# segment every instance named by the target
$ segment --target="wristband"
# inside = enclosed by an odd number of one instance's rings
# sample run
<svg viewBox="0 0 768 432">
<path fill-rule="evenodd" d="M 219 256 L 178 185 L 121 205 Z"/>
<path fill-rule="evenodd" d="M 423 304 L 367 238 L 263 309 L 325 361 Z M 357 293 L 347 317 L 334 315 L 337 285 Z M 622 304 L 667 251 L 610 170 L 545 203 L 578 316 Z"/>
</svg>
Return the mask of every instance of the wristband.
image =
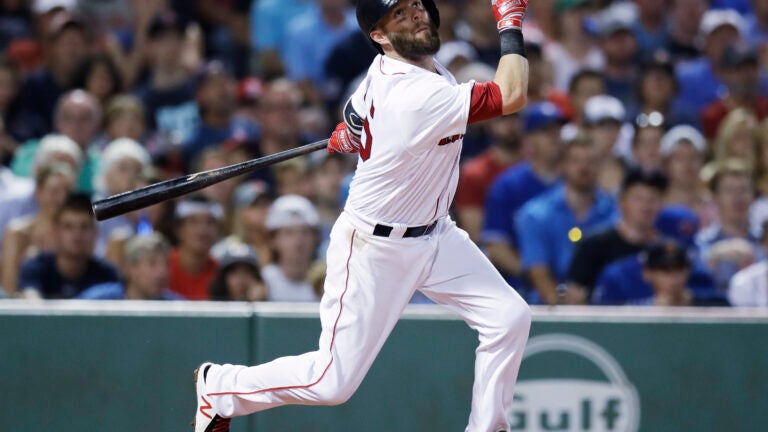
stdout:
<svg viewBox="0 0 768 432">
<path fill-rule="evenodd" d="M 521 29 L 508 29 L 503 31 L 500 33 L 501 51 L 501 56 L 512 54 L 517 54 L 526 57 L 523 35 Z"/>
</svg>

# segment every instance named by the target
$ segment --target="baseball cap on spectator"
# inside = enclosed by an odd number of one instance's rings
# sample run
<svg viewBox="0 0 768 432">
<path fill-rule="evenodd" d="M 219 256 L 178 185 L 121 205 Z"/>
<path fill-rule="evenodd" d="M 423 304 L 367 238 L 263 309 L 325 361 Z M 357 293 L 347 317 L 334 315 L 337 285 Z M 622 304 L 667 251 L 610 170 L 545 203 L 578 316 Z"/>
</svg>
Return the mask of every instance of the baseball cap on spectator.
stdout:
<svg viewBox="0 0 768 432">
<path fill-rule="evenodd" d="M 88 34 L 88 28 L 85 22 L 78 16 L 68 13 L 61 13 L 52 18 L 48 26 L 47 37 L 51 40 L 57 39 L 65 30 L 72 29 L 78 30 L 85 34 Z"/>
<path fill-rule="evenodd" d="M 32 11 L 36 14 L 44 14 L 52 11 L 57 9 L 72 10 L 76 8 L 77 4 L 77 0 L 34 0 L 32 7 Z"/>
<path fill-rule="evenodd" d="M 660 148 L 660 154 L 665 157 L 672 153 L 679 144 L 683 141 L 689 142 L 702 154 L 706 149 L 706 140 L 702 134 L 695 128 L 689 125 L 678 125 L 669 130 L 661 139 Z"/>
<path fill-rule="evenodd" d="M 222 206 L 215 202 L 210 201 L 206 198 L 200 198 L 195 197 L 191 198 L 187 198 L 177 203 L 174 213 L 174 215 L 177 220 L 181 220 L 194 215 L 209 215 L 217 220 L 222 220 L 224 217 L 224 212 Z"/>
<path fill-rule="evenodd" d="M 523 113 L 523 123 L 525 131 L 528 133 L 543 129 L 553 125 L 561 125 L 565 123 L 566 119 L 561 109 L 553 103 L 549 102 L 534 103 L 528 106 Z"/>
<path fill-rule="evenodd" d="M 701 19 L 699 29 L 700 36 L 704 38 L 708 36 L 717 29 L 723 26 L 732 26 L 740 33 L 742 33 L 744 26 L 744 21 L 741 15 L 734 9 L 710 9 L 704 13 Z"/>
<path fill-rule="evenodd" d="M 695 246 L 695 237 L 700 227 L 700 219 L 695 211 L 683 205 L 670 205 L 662 208 L 659 213 L 655 222 L 655 227 L 660 234 L 664 237 L 673 240 L 686 247 L 691 247 Z"/>
<path fill-rule="evenodd" d="M 305 225 L 315 228 L 319 226 L 319 216 L 313 204 L 307 199 L 298 195 L 285 195 L 274 201 L 268 212 L 265 224 L 268 230 L 275 230 L 288 227 Z"/>
<path fill-rule="evenodd" d="M 78 172 L 82 165 L 84 156 L 80 146 L 68 137 L 62 134 L 48 134 L 41 139 L 39 146 L 35 154 L 35 158 L 33 164 L 33 168 L 35 171 L 41 167 L 55 160 L 65 159 L 73 164 L 73 168 Z"/>
<path fill-rule="evenodd" d="M 258 180 L 251 180 L 241 184 L 234 190 L 234 205 L 236 209 L 252 206 L 258 202 L 266 201 L 268 202 L 273 199 L 269 186 L 266 182 Z"/>
<path fill-rule="evenodd" d="M 149 26 L 147 32 L 147 36 L 151 39 L 159 36 L 168 32 L 175 33 L 179 35 L 183 35 L 186 28 L 186 24 L 182 22 L 174 12 L 170 11 L 164 11 L 155 16 Z"/>
<path fill-rule="evenodd" d="M 245 243 L 228 242 L 225 247 L 220 250 L 218 250 L 214 257 L 219 263 L 219 271 L 224 271 L 230 267 L 239 264 L 244 264 L 251 268 L 259 278 L 259 264 L 257 256 L 253 248 Z"/>
<path fill-rule="evenodd" d="M 729 46 L 724 49 L 721 61 L 723 66 L 732 68 L 747 64 L 758 65 L 759 61 L 758 51 L 753 47 L 741 46 Z"/>
<path fill-rule="evenodd" d="M 587 100 L 584 107 L 584 120 L 587 125 L 596 125 L 605 122 L 614 122 L 623 123 L 626 115 L 625 107 L 620 100 L 612 96 L 606 95 L 596 95 Z"/>
<path fill-rule="evenodd" d="M 672 240 L 667 240 L 654 243 L 644 250 L 640 255 L 643 268 L 657 270 L 667 270 L 691 268 L 691 261 L 689 256 L 687 250 Z"/>
<path fill-rule="evenodd" d="M 211 78 L 220 76 L 230 78 L 231 75 L 223 63 L 218 60 L 213 60 L 206 62 L 197 69 L 194 76 L 196 85 L 198 89 Z"/>
<path fill-rule="evenodd" d="M 170 246 L 167 240 L 159 233 L 153 232 L 149 234 L 131 237 L 126 243 L 124 247 L 124 260 L 127 262 L 133 263 L 137 262 L 140 258 L 148 256 L 152 252 L 160 252 L 166 255 L 170 250 Z"/>
<path fill-rule="evenodd" d="M 443 44 L 441 46 L 435 57 L 440 64 L 448 67 L 454 61 L 458 59 L 463 58 L 467 63 L 475 61 L 477 58 L 477 50 L 471 45 L 464 41 L 457 40 L 455 41 L 450 41 Z"/>
<path fill-rule="evenodd" d="M 605 9 L 598 17 L 598 31 L 600 36 L 605 37 L 611 36 L 615 33 L 622 31 L 632 32 L 634 23 L 637 17 L 637 12 L 635 7 L 628 2 L 611 6 Z M 631 5 L 627 7 L 622 5 Z"/>
</svg>

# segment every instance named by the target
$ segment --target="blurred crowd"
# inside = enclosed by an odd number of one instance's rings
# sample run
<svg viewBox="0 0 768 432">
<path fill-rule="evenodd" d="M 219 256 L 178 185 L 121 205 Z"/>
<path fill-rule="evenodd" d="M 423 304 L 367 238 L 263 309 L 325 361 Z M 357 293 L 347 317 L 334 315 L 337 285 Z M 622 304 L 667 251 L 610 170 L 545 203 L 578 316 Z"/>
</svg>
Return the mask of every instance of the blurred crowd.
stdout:
<svg viewBox="0 0 768 432">
<path fill-rule="evenodd" d="M 320 151 L 206 188 L 201 192 L 101 222 L 93 219 L 92 201 L 174 177 L 269 155 L 328 137 L 341 116 L 341 109 L 377 54 L 357 25 L 351 0 L 0 0 L 0 296 L 17 298 L 154 299 L 176 300 L 319 301 L 323 288 L 325 251 L 331 226 L 343 209 L 357 158 Z M 460 182 L 451 214 L 513 286 L 532 304 L 768 306 L 768 0 L 533 0 L 523 25 L 530 71 L 528 105 L 522 112 L 469 127 L 464 137 Z M 487 0 L 439 0 L 441 47 L 435 58 L 461 81 L 492 81 L 499 54 L 499 35 Z M 412 302 L 430 302 L 417 293 Z"/>
</svg>

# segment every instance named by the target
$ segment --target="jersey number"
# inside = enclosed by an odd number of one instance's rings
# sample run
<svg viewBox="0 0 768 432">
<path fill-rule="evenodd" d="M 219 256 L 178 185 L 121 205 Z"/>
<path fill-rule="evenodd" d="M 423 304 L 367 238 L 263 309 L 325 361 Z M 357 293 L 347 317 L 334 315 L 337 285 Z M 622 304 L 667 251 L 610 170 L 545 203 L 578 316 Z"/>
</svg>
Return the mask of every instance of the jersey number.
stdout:
<svg viewBox="0 0 768 432">
<path fill-rule="evenodd" d="M 375 109 L 372 103 L 370 110 L 370 115 L 365 118 L 363 125 L 364 130 L 366 135 L 365 140 L 361 149 L 360 149 L 359 153 L 363 161 L 369 160 L 371 151 L 373 139 L 371 132 L 370 133 L 369 118 L 373 120 Z"/>
</svg>

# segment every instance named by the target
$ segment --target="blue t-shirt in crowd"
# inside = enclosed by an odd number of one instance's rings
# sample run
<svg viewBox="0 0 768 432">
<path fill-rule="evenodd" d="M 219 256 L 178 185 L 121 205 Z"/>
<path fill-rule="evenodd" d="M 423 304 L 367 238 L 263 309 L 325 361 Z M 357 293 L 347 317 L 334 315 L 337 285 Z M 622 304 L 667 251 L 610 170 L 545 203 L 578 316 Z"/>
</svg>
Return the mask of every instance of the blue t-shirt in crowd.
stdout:
<svg viewBox="0 0 768 432">
<path fill-rule="evenodd" d="M 121 300 L 125 299 L 125 287 L 123 283 L 119 282 L 111 282 L 93 286 L 77 296 L 78 299 L 93 300 Z M 159 300 L 184 300 L 184 297 L 168 289 L 162 289 Z"/>
<path fill-rule="evenodd" d="M 612 196 L 601 190 L 596 191 L 595 202 L 583 220 L 577 220 L 566 201 L 564 184 L 531 200 L 521 208 L 515 222 L 516 230 L 519 241 L 523 268 L 528 269 L 535 266 L 547 266 L 558 283 L 566 282 L 567 273 L 574 247 L 574 242 L 592 233 L 610 226 L 618 219 L 618 209 Z"/>
<path fill-rule="evenodd" d="M 21 267 L 18 285 L 20 290 L 32 289 L 37 291 L 45 298 L 71 298 L 75 297 L 88 288 L 98 284 L 118 281 L 118 271 L 106 261 L 96 257 L 89 258 L 85 272 L 78 278 L 73 280 L 65 277 L 60 273 L 56 265 L 56 259 L 54 253 L 43 253 L 24 262 Z"/>
<path fill-rule="evenodd" d="M 277 50 L 282 58 L 286 54 L 284 46 L 288 24 L 293 19 L 316 7 L 313 2 L 302 0 L 259 0 L 253 2 L 250 17 L 251 41 L 253 47 L 260 51 L 271 49 Z"/>
<path fill-rule="evenodd" d="M 716 76 L 709 61 L 705 56 L 694 60 L 679 63 L 676 68 L 676 72 L 679 89 L 677 100 L 684 102 L 686 106 L 693 110 L 696 116 L 710 103 L 716 101 L 727 93 L 727 88 Z"/>
<path fill-rule="evenodd" d="M 592 303 L 598 305 L 641 305 L 650 304 L 653 300 L 654 293 L 652 287 L 642 278 L 642 266 L 639 253 L 616 261 L 608 265 L 600 275 L 593 291 Z M 705 264 L 700 260 L 694 258 L 687 285 L 697 303 L 715 305 L 727 305 L 727 301 L 722 291 L 715 288 L 714 281 L 707 271 Z"/>
<path fill-rule="evenodd" d="M 168 135 L 176 142 L 183 143 L 190 139 L 200 123 L 199 109 L 195 99 L 196 90 L 194 82 L 190 79 L 175 88 L 164 90 L 155 89 L 149 84 L 137 91 L 137 95 L 142 101 L 144 105 L 148 127 Z"/>
<path fill-rule="evenodd" d="M 349 9 L 345 15 L 345 21 L 338 27 L 330 27 L 318 10 L 312 9 L 291 21 L 288 27 L 285 42 L 286 50 L 283 58 L 289 78 L 296 81 L 305 80 L 311 80 L 317 88 L 324 94 L 325 76 L 324 66 L 333 48 L 353 32 L 358 32 L 359 28 L 353 11 Z"/>
<path fill-rule="evenodd" d="M 482 242 L 504 242 L 516 248 L 518 243 L 514 220 L 520 208 L 531 199 L 549 190 L 558 183 L 556 179 L 548 181 L 537 176 L 530 163 L 526 161 L 512 167 L 503 172 L 492 184 L 487 196 L 484 211 L 484 224 L 481 234 Z"/>
</svg>

